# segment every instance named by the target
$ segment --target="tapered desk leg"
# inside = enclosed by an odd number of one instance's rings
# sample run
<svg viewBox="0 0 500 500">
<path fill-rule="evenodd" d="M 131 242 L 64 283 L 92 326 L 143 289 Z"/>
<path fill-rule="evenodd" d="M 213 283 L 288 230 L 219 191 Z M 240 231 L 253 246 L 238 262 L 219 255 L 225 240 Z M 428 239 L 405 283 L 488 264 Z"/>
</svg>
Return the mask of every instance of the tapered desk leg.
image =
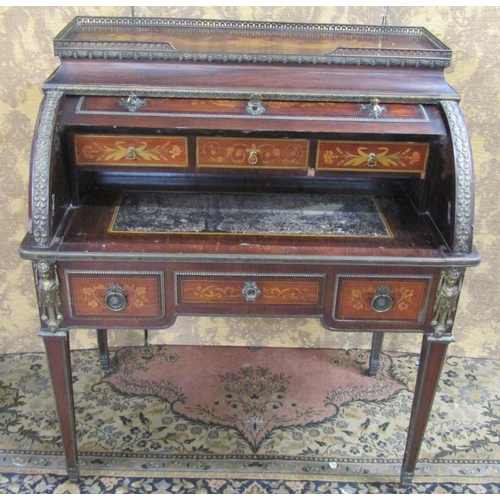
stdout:
<svg viewBox="0 0 500 500">
<path fill-rule="evenodd" d="M 72 381 L 70 356 L 69 343 L 69 335 L 67 331 L 60 331 L 52 332 L 48 330 L 41 330 L 39 334 L 44 341 L 56 404 L 57 413 L 60 425 L 68 476 L 71 482 L 77 482 L 79 477 L 79 470 L 77 450 L 76 427 Z"/>
<path fill-rule="evenodd" d="M 98 329 L 97 334 L 99 353 L 100 363 L 102 371 L 109 371 L 109 355 L 108 344 L 107 329 Z"/>
<path fill-rule="evenodd" d="M 401 473 L 401 482 L 404 487 L 410 485 L 413 478 L 418 457 L 423 438 L 430 413 L 445 356 L 449 343 L 454 340 L 453 336 L 449 336 L 438 338 L 424 335 L 420 359 L 413 403 L 405 452 Z"/>
<path fill-rule="evenodd" d="M 384 332 L 373 332 L 372 340 L 372 344 L 370 357 L 369 368 L 369 377 L 376 377 L 379 367 L 380 363 L 380 357 L 384 335 Z"/>
</svg>

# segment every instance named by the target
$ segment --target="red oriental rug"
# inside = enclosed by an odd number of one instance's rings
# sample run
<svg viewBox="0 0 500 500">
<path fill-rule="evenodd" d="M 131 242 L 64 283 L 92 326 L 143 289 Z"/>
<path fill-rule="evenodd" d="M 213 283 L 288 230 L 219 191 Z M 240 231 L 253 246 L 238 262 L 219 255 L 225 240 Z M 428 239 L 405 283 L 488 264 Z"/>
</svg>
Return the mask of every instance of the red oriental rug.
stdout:
<svg viewBox="0 0 500 500">
<path fill-rule="evenodd" d="M 298 433 L 309 433 L 321 423 L 331 421 L 341 406 L 354 401 L 375 402 L 385 401 L 407 386 L 388 375 L 391 364 L 390 358 L 384 357 L 380 367 L 380 377 L 372 378 L 365 375 L 367 356 L 365 351 L 352 351 L 350 355 L 338 350 L 296 349 L 250 349 L 242 347 L 209 347 L 180 346 L 176 347 L 155 347 L 139 352 L 135 348 L 121 350 L 116 357 L 115 371 L 103 379 L 122 394 L 138 396 L 155 396 L 168 403 L 171 411 L 190 422 L 203 423 L 204 429 L 219 429 L 233 433 L 239 446 L 232 451 L 236 453 L 258 453 L 269 448 L 269 443 L 281 432 L 294 429 Z M 201 446 L 203 432 L 192 435 Z M 202 448 L 213 450 L 204 443 Z"/>
<path fill-rule="evenodd" d="M 95 350 L 72 351 L 72 362 L 81 475 L 88 491 L 117 488 L 160 487 L 215 491 L 219 484 L 252 484 L 255 480 L 302 491 L 330 491 L 335 481 L 359 485 L 374 481 L 397 485 L 403 455 L 417 369 L 417 354 L 383 353 L 378 377 L 367 377 L 369 353 L 363 350 L 346 351 L 322 349 L 166 346 L 124 347 L 111 354 L 111 370 L 103 374 Z M 447 480 L 455 490 L 457 482 L 491 484 L 500 474 L 500 388 L 496 382 L 500 363 L 495 360 L 449 357 L 446 361 L 421 453 L 414 483 L 426 482 L 433 491 Z M 65 474 L 62 446 L 44 354 L 28 354 L 0 356 L 0 485 L 7 481 L 24 491 L 43 488 L 42 482 L 55 481 L 53 474 Z M 166 483 L 141 482 L 138 478 L 166 479 Z"/>
</svg>

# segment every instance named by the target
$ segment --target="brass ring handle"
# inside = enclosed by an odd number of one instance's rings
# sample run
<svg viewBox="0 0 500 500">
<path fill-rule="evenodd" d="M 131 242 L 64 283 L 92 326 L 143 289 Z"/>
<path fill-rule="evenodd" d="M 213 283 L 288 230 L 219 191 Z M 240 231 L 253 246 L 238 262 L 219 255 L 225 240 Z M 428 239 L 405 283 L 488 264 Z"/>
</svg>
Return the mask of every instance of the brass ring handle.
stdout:
<svg viewBox="0 0 500 500">
<path fill-rule="evenodd" d="M 381 313 L 389 311 L 393 307 L 394 303 L 394 293 L 390 287 L 386 286 L 379 286 L 376 290 L 373 298 L 371 302 L 371 305 L 374 311 Z"/>
<path fill-rule="evenodd" d="M 253 150 L 251 150 L 248 157 L 248 163 L 252 165 L 253 165 L 257 164 L 258 160 L 258 156 L 257 151 Z"/>
<path fill-rule="evenodd" d="M 254 302 L 261 293 L 261 291 L 258 286 L 256 282 L 245 282 L 244 286 L 242 290 L 242 294 L 247 302 L 250 301 Z"/>
<path fill-rule="evenodd" d="M 373 168 L 377 166 L 378 161 L 375 153 L 370 153 L 368 156 L 367 162 L 367 166 L 371 168 Z"/>
<path fill-rule="evenodd" d="M 135 160 L 137 157 L 137 153 L 135 149 L 136 148 L 132 146 L 130 147 L 129 147 L 126 155 L 126 159 L 129 160 Z"/>
<path fill-rule="evenodd" d="M 124 289 L 120 284 L 112 283 L 107 286 L 106 292 L 104 298 L 105 305 L 112 311 L 117 312 L 122 310 L 126 307 L 127 303 L 127 298 Z"/>
</svg>

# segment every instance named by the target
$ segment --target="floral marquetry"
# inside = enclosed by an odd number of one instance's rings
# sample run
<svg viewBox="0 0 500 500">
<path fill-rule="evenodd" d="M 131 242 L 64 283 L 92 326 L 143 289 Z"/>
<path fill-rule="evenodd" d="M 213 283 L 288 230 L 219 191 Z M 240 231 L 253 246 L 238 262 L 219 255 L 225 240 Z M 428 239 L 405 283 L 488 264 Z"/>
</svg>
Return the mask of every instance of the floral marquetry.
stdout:
<svg viewBox="0 0 500 500">
<path fill-rule="evenodd" d="M 429 281 L 424 279 L 418 280 L 372 280 L 357 278 L 350 279 L 340 278 L 340 283 L 338 289 L 338 300 L 336 318 L 343 320 L 353 319 L 370 320 L 396 320 L 419 321 L 425 306 Z M 390 308 L 381 312 L 374 306 L 374 299 L 382 288 L 387 289 L 393 298 Z"/>
<path fill-rule="evenodd" d="M 222 138 L 197 138 L 197 167 L 226 168 L 270 168 L 307 170 L 308 163 L 309 141 L 300 139 L 252 139 Z"/>
<path fill-rule="evenodd" d="M 180 298 L 182 303 L 191 304 L 213 304 L 217 303 L 234 304 L 247 302 L 243 292 L 246 283 L 244 279 L 238 280 L 216 279 L 187 279 L 183 278 L 180 285 Z M 297 280 L 277 281 L 272 281 L 259 281 L 258 285 L 260 292 L 254 301 L 261 304 L 292 305 L 318 305 L 321 298 L 321 281 L 301 281 Z"/>
<path fill-rule="evenodd" d="M 399 172 L 412 172 L 421 173 L 425 171 L 429 149 L 429 145 L 424 143 L 401 143 L 359 142 L 319 141 L 316 165 L 318 170 L 377 170 Z"/>
<path fill-rule="evenodd" d="M 92 276 L 69 274 L 68 281 L 70 285 L 70 292 L 72 299 L 72 317 L 129 316 L 161 317 L 162 307 L 158 284 L 158 276 L 142 276 L 138 277 L 114 275 Z M 110 297 L 117 294 L 123 302 L 119 308 L 113 307 L 113 303 Z"/>
<path fill-rule="evenodd" d="M 75 135 L 75 152 L 77 165 L 123 166 L 180 167 L 187 167 L 187 139 L 183 137 L 111 136 Z"/>
</svg>

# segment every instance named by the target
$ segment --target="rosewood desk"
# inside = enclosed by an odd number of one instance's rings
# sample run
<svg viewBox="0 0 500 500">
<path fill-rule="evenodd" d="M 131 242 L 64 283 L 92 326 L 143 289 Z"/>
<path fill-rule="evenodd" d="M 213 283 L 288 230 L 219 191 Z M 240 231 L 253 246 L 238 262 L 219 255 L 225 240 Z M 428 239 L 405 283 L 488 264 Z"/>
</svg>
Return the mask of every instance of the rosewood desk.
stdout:
<svg viewBox="0 0 500 500">
<path fill-rule="evenodd" d="M 450 64 L 451 51 L 424 28 L 164 19 L 104 18 L 79 17 L 72 21 L 54 40 L 55 52 L 62 64 L 43 86 L 44 96 L 34 136 L 31 169 L 29 231 L 21 246 L 21 256 L 33 262 L 43 338 L 50 366 L 69 477 L 76 482 L 79 474 L 69 344 L 70 329 L 96 328 L 103 369 L 108 359 L 107 328 L 166 328 L 180 315 L 314 316 L 330 330 L 373 332 L 370 374 L 375 376 L 384 332 L 396 331 L 422 335 L 422 349 L 401 477 L 403 484 L 411 482 L 448 343 L 453 342 L 452 327 L 465 269 L 480 262 L 473 246 L 473 176 L 471 151 L 457 93 L 445 82 L 444 69 Z"/>
</svg>

